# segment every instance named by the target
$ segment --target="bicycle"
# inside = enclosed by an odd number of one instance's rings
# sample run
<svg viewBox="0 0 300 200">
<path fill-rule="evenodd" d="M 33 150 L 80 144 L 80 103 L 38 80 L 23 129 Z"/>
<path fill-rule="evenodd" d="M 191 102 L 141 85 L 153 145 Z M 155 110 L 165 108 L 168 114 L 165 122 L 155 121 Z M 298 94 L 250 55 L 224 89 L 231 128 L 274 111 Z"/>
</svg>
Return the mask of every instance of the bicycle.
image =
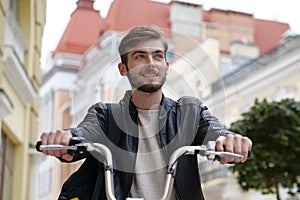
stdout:
<svg viewBox="0 0 300 200">
<path fill-rule="evenodd" d="M 70 142 L 69 146 L 59 145 L 41 145 L 40 140 L 36 145 L 36 150 L 40 152 L 44 150 L 68 150 L 69 153 L 73 155 L 77 154 L 79 155 L 88 152 L 96 152 L 103 156 L 104 160 L 105 178 L 105 187 L 106 195 L 108 200 L 117 200 L 114 194 L 113 172 L 113 158 L 111 152 L 108 147 L 102 144 L 96 143 L 87 143 L 81 142 L 83 138 L 72 138 Z M 186 155 L 191 155 L 198 154 L 202 156 L 206 156 L 208 160 L 218 160 L 222 157 L 225 157 L 242 160 L 244 156 L 229 152 L 221 152 L 215 151 L 215 141 L 208 141 L 207 145 L 195 146 L 183 146 L 174 151 L 171 155 L 169 162 L 165 184 L 165 186 L 163 194 L 159 200 L 165 200 L 170 198 L 176 172 L 177 165 L 177 161 L 181 156 Z M 143 200 L 143 198 L 128 198 L 125 200 Z"/>
</svg>

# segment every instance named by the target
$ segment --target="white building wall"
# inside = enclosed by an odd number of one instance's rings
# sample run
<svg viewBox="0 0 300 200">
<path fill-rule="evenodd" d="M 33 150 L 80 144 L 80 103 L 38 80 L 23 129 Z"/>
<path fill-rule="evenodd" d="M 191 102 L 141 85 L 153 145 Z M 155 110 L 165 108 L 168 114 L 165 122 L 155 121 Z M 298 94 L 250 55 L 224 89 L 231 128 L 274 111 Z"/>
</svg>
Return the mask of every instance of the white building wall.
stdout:
<svg viewBox="0 0 300 200">
<path fill-rule="evenodd" d="M 218 117 L 221 116 L 225 116 L 223 121 L 228 128 L 231 123 L 239 119 L 242 112 L 247 112 L 254 102 L 255 98 L 261 99 L 266 98 L 269 100 L 280 100 L 284 98 L 293 98 L 299 101 L 300 97 L 300 37 L 297 37 L 285 45 L 276 52 L 273 53 L 280 56 L 272 58 L 269 62 L 249 74 L 241 79 L 235 81 L 231 84 L 221 88 L 216 92 L 214 92 L 212 98 L 216 99 L 213 104 L 207 106 L 212 109 L 212 113 Z M 251 191 L 247 193 L 243 193 L 236 182 L 234 182 L 234 177 L 231 177 L 232 181 L 224 182 L 220 185 L 217 179 L 209 181 L 204 184 L 204 190 L 206 193 L 206 198 L 212 200 L 232 200 L 236 199 L 251 200 L 272 200 L 276 198 L 275 195 L 263 195 L 257 191 Z M 221 190 L 224 192 L 222 196 L 215 197 L 214 187 L 225 188 L 228 187 L 233 189 L 225 190 Z M 281 196 L 283 200 L 290 200 L 291 198 L 287 195 L 286 190 L 281 189 Z M 294 48 L 285 48 L 292 44 Z M 236 198 L 230 195 L 235 195 L 240 194 Z"/>
</svg>

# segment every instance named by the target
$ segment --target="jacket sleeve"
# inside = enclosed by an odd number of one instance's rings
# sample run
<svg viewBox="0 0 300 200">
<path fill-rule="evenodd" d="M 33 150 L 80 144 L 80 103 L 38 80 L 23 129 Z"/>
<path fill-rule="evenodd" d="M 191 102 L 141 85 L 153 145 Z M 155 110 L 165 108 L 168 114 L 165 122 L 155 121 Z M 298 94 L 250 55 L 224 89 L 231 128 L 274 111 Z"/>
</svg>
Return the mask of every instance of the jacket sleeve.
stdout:
<svg viewBox="0 0 300 200">
<path fill-rule="evenodd" d="M 199 125 L 196 138 L 198 144 L 207 144 L 208 141 L 215 141 L 219 136 L 223 136 L 229 134 L 236 134 L 226 129 L 225 128 L 216 117 L 211 114 L 206 106 L 203 105 L 201 101 L 199 101 L 200 103 L 200 114 Z"/>
<path fill-rule="evenodd" d="M 90 107 L 82 122 L 78 123 L 80 124 L 75 128 L 71 128 L 70 130 L 73 136 L 76 136 L 81 137 L 85 139 L 85 142 L 89 142 L 93 143 L 98 142 L 96 143 L 101 143 L 101 135 L 105 135 L 106 126 L 107 120 L 106 118 L 107 114 L 107 108 L 106 104 L 100 103 L 96 103 Z"/>
<path fill-rule="evenodd" d="M 96 103 L 89 108 L 87 113 L 82 121 L 83 122 L 80 122 L 78 126 L 74 128 L 70 128 L 69 131 L 72 133 L 73 137 L 81 137 L 85 140 L 82 142 L 91 143 L 103 143 L 103 141 L 106 137 L 105 132 L 106 134 L 107 120 L 107 108 L 106 104 L 100 103 Z M 73 162 L 81 159 L 86 157 L 87 155 L 85 154 L 81 156 L 75 156 L 73 160 L 70 162 Z"/>
<path fill-rule="evenodd" d="M 223 125 L 219 121 L 216 117 L 211 114 L 206 106 L 197 98 L 188 96 L 184 96 L 178 100 L 178 104 L 180 108 L 179 112 L 181 117 L 178 117 L 182 120 L 176 124 L 180 124 L 179 128 L 179 132 L 194 133 L 190 134 L 192 138 L 186 137 L 190 135 L 188 133 L 182 140 L 188 138 L 187 141 L 193 140 L 193 145 L 198 145 L 207 144 L 208 141 L 215 141 L 220 135 L 235 134 L 225 129 Z"/>
<path fill-rule="evenodd" d="M 106 125 L 106 121 L 107 107 L 105 104 L 101 103 L 96 103 L 89 108 L 87 113 L 84 118 L 79 124 L 76 128 L 74 128 L 70 129 L 72 133 L 72 135 L 80 137 L 83 137 L 85 140 L 85 142 L 100 142 L 99 139 L 99 135 L 104 133 Z"/>
</svg>

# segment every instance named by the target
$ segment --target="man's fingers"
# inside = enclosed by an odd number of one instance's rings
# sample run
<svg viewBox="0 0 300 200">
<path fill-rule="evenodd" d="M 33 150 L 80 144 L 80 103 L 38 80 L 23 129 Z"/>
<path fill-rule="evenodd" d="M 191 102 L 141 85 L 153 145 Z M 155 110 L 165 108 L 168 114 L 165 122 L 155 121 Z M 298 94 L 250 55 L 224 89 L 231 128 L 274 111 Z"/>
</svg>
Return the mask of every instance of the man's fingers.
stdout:
<svg viewBox="0 0 300 200">
<path fill-rule="evenodd" d="M 50 133 L 46 132 L 43 132 L 40 138 L 41 140 L 41 145 L 47 145 L 48 143 L 48 134 Z M 49 155 L 48 151 L 47 150 L 43 150 L 43 153 L 47 155 Z"/>
<path fill-rule="evenodd" d="M 220 136 L 216 141 L 215 147 L 216 151 L 219 151 L 223 152 L 224 151 L 225 139 L 226 139 L 225 136 Z"/>
<path fill-rule="evenodd" d="M 234 151 L 233 151 L 234 153 L 242 155 L 242 145 L 243 147 L 242 142 L 242 136 L 240 135 L 236 135 L 234 138 L 234 143 L 232 144 L 234 147 Z"/>
<path fill-rule="evenodd" d="M 249 138 L 245 137 L 242 137 L 242 150 L 241 155 L 243 155 L 243 159 L 242 162 L 245 162 L 248 158 L 249 154 L 249 150 L 250 152 L 252 148 L 252 142 Z"/>
<path fill-rule="evenodd" d="M 69 131 L 65 131 L 62 135 L 60 142 L 61 145 L 68 146 L 72 137 L 71 133 Z M 67 150 L 61 150 L 61 152 L 60 152 L 62 157 L 65 155 L 69 155 L 67 152 Z M 73 158 L 71 155 L 70 156 Z M 67 160 L 66 158 L 65 160 Z"/>
<path fill-rule="evenodd" d="M 61 157 L 63 157 L 61 158 L 67 161 L 71 161 L 73 158 L 73 156 L 69 154 L 65 153 L 64 155 L 63 153 Z"/>
<path fill-rule="evenodd" d="M 242 136 L 238 134 L 229 134 L 225 136 L 220 136 L 216 141 L 216 151 L 224 151 L 239 154 L 243 156 L 243 158 L 242 160 L 224 157 L 221 157 L 220 161 L 223 165 L 224 164 L 232 162 L 244 162 L 247 160 L 248 156 L 248 152 L 252 147 L 252 143 L 250 139 L 246 137 Z"/>
<path fill-rule="evenodd" d="M 221 136 L 217 139 L 216 144 L 216 151 L 224 152 L 224 151 L 228 152 L 232 152 L 234 150 L 231 150 L 232 148 L 231 144 L 230 146 L 230 141 L 234 139 L 231 136 L 227 137 L 229 136 L 224 137 L 226 136 Z M 220 156 L 220 161 L 218 161 L 222 164 L 225 164 L 232 161 L 233 160 L 224 156 Z"/>
<path fill-rule="evenodd" d="M 66 146 L 68 145 L 71 138 L 72 138 L 72 134 L 68 131 L 58 130 L 54 131 L 48 132 L 43 132 L 40 138 L 41 138 L 41 144 L 44 145 L 48 145 L 57 144 Z M 73 157 L 71 155 L 69 156 L 65 156 L 69 154 L 67 154 L 67 150 L 44 150 L 43 152 L 44 154 L 58 157 L 62 157 L 64 155 L 67 159 L 65 160 L 72 160 Z"/>
</svg>

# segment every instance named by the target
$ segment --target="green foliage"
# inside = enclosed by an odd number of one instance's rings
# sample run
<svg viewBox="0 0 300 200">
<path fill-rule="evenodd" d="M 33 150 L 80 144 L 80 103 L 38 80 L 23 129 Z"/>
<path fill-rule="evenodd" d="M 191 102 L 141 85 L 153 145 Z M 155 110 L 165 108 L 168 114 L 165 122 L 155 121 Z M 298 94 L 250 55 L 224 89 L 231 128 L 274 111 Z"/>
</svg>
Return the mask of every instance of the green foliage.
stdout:
<svg viewBox="0 0 300 200">
<path fill-rule="evenodd" d="M 254 106 L 249 110 L 251 111 L 242 114 L 243 119 L 240 120 L 233 123 L 230 128 L 232 131 L 240 133 L 247 136 L 253 140 L 253 148 L 251 154 L 251 158 L 245 163 L 241 164 L 237 164 L 231 167 L 232 172 L 237 172 L 237 179 L 243 190 L 255 189 L 261 191 L 266 194 L 271 193 L 277 194 L 277 199 L 280 199 L 278 188 L 280 186 L 288 189 L 291 195 L 300 192 L 300 102 L 297 102 L 291 99 L 285 99 L 279 102 L 269 102 L 265 99 L 260 102 L 256 99 Z M 295 186 L 298 191 L 295 191 Z"/>
</svg>

